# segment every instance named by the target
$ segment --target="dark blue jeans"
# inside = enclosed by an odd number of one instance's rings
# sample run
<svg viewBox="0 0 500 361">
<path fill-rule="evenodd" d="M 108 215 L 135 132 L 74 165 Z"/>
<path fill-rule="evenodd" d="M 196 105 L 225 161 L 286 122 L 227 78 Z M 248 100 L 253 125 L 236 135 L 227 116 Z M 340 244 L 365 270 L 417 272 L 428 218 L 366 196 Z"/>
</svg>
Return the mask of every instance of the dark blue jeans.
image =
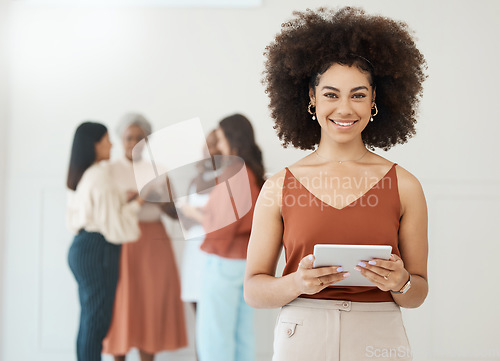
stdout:
<svg viewBox="0 0 500 361">
<path fill-rule="evenodd" d="M 77 282 L 78 286 L 81 309 L 80 322 L 77 340 L 77 361 L 101 361 L 102 342 L 106 335 L 111 322 L 113 306 L 119 271 L 119 263 L 121 246 L 112 244 L 106 241 L 102 234 L 87 232 L 83 230 L 74 238 L 68 254 L 68 262 Z"/>
</svg>

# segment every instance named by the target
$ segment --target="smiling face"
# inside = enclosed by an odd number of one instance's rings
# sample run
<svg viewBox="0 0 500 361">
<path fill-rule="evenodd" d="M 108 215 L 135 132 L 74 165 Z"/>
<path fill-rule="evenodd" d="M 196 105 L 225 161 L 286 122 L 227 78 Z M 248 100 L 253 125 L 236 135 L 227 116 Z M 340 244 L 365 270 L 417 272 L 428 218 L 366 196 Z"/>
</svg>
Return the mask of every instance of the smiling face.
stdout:
<svg viewBox="0 0 500 361">
<path fill-rule="evenodd" d="M 310 96 L 312 104 L 316 106 L 316 117 L 321 127 L 321 138 L 328 137 L 336 142 L 345 143 L 361 137 L 361 133 L 368 123 L 371 116 L 371 108 L 375 99 L 375 93 L 370 83 L 370 75 L 355 66 L 347 66 L 339 64 L 333 64 L 327 71 L 320 76 L 319 81 L 315 88 L 310 90 Z"/>
</svg>

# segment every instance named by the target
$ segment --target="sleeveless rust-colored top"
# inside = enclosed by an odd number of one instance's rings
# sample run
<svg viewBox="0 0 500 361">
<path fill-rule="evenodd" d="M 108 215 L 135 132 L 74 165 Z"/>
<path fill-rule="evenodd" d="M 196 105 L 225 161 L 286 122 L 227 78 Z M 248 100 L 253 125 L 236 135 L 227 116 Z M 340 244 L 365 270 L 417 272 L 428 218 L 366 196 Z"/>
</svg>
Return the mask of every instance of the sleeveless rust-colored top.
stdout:
<svg viewBox="0 0 500 361">
<path fill-rule="evenodd" d="M 283 242 L 285 251 L 286 265 L 282 275 L 287 275 L 297 270 L 299 262 L 307 255 L 313 253 L 314 244 L 387 245 L 392 246 L 392 253 L 400 256 L 398 245 L 398 236 L 400 216 L 400 203 L 395 164 L 389 170 L 376 184 L 360 197 L 341 209 L 333 207 L 316 197 L 286 168 L 282 197 L 282 216 L 284 224 Z M 382 291 L 376 287 L 336 286 L 326 288 L 317 294 L 299 296 L 306 298 L 344 300 L 358 302 L 389 302 L 394 301 L 390 293 Z M 335 177 L 330 178 L 335 181 L 342 186 Z"/>
</svg>

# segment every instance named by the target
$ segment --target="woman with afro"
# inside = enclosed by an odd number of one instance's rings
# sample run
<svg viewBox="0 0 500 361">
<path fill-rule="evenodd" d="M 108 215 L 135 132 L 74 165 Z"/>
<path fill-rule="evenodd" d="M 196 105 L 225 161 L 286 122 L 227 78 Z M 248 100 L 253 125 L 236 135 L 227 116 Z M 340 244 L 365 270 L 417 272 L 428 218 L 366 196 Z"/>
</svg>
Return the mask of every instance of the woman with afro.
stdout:
<svg viewBox="0 0 500 361">
<path fill-rule="evenodd" d="M 372 152 L 375 147 L 386 150 L 397 144 L 405 143 L 415 132 L 416 116 L 426 65 L 406 24 L 381 16 L 367 15 L 362 9 L 346 7 L 339 10 L 321 9 L 315 11 L 295 12 L 292 20 L 282 25 L 282 30 L 267 48 L 264 79 L 277 132 L 285 147 L 289 145 L 313 152 L 266 180 L 256 205 L 248 252 L 245 285 L 245 298 L 248 304 L 257 308 L 281 307 L 275 330 L 273 361 L 314 360 L 412 360 L 411 350 L 402 321 L 400 307 L 415 308 L 423 303 L 428 293 L 427 272 L 427 210 L 425 198 L 419 181 L 404 168 Z M 357 286 L 346 283 L 352 275 L 339 265 L 314 268 L 314 244 L 374 245 L 392 245 L 392 254 L 388 260 L 362 260 L 354 270 L 370 281 L 372 286 Z M 286 264 L 281 277 L 274 276 L 282 245 L 285 251 Z"/>
</svg>

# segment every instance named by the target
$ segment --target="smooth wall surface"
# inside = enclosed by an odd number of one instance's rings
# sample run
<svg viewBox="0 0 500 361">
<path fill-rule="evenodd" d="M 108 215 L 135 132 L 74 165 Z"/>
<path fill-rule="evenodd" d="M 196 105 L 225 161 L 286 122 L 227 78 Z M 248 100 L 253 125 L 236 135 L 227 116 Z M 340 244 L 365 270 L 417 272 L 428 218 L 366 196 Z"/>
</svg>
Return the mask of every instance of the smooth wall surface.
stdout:
<svg viewBox="0 0 500 361">
<path fill-rule="evenodd" d="M 7 144 L 7 140 L 9 113 L 9 86 L 8 57 L 7 53 L 8 43 L 9 0 L 0 0 L 0 79 L 3 79 L 0 82 L 0 350 L 2 349 L 3 337 L 3 315 L 4 293 L 5 261 L 4 255 L 5 243 L 5 214 L 6 209 L 5 204 L 6 187 L 7 155 L 8 149 Z"/>
<path fill-rule="evenodd" d="M 103 121 L 113 130 L 118 118 L 126 111 L 140 111 L 150 118 L 156 129 L 196 116 L 200 117 L 207 132 L 223 117 L 235 112 L 245 113 L 254 123 L 257 140 L 263 150 L 267 172 L 274 173 L 307 153 L 291 149 L 282 149 L 273 129 L 261 80 L 264 49 L 293 11 L 327 5 L 321 0 L 264 0 L 262 6 L 248 9 L 193 9 L 154 7 L 83 7 L 31 5 L 27 2 L 2 0 L 0 4 L 0 25 L 4 22 L 10 9 L 9 56 L 11 83 L 0 81 L 0 142 L 2 157 L 0 190 L 6 192 L 5 214 L 0 206 L 0 221 L 5 223 L 5 244 L 2 250 L 0 331 L 1 361 L 73 360 L 78 312 L 75 283 L 66 264 L 66 254 L 72 237 L 64 227 L 65 192 L 64 183 L 72 135 L 77 124 L 86 119 Z M 462 0 L 420 1 L 355 1 L 371 13 L 379 13 L 405 21 L 415 30 L 420 48 L 427 60 L 429 78 L 425 84 L 417 136 L 407 144 L 383 154 L 415 174 L 422 182 L 428 200 L 430 220 L 429 297 L 421 308 L 403 312 L 416 360 L 500 360 L 500 346 L 497 341 L 500 316 L 497 305 L 500 292 L 497 288 L 496 264 L 500 246 L 496 223 L 500 217 L 500 171 L 496 141 L 500 128 L 500 114 L 497 109 L 500 46 L 498 42 L 500 3 L 495 0 L 472 2 Z M 270 360 L 275 309 L 257 312 L 259 360 Z M 192 343 L 190 348 L 171 354 L 164 353 L 158 360 L 193 360 Z M 182 243 L 176 223 L 168 222 L 178 256 L 182 255 Z M 4 47 L 0 41 L 0 78 L 6 78 Z M 348 5 L 343 1 L 329 1 L 328 5 Z M 192 326 L 192 314 L 186 309 L 187 318 Z M 112 154 L 117 157 L 121 150 L 116 146 Z M 112 140 L 118 145 L 117 135 L 112 133 Z"/>
</svg>

